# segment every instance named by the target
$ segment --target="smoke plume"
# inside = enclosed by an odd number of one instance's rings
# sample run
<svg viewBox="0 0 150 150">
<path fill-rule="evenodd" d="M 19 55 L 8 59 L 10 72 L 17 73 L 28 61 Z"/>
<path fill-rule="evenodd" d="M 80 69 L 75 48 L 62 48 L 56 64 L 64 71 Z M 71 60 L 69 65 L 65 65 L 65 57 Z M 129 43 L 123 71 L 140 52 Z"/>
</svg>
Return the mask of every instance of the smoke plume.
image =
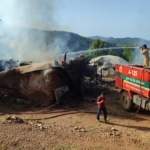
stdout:
<svg viewBox="0 0 150 150">
<path fill-rule="evenodd" d="M 0 0 L 0 20 L 1 18 L 0 25 L 1 30 L 0 33 L 0 51 L 1 59 L 8 59 L 12 58 L 20 61 L 25 60 L 29 60 L 38 62 L 50 60 L 57 60 L 59 56 L 58 55 L 62 52 L 61 47 L 65 42 L 58 38 L 52 39 L 48 39 L 47 34 L 48 31 L 57 30 L 63 30 L 65 27 L 61 25 L 60 20 L 57 14 L 58 9 L 60 9 L 63 5 L 63 0 L 24 0 L 23 1 L 19 0 Z M 47 41 L 50 40 L 50 42 Z"/>
</svg>

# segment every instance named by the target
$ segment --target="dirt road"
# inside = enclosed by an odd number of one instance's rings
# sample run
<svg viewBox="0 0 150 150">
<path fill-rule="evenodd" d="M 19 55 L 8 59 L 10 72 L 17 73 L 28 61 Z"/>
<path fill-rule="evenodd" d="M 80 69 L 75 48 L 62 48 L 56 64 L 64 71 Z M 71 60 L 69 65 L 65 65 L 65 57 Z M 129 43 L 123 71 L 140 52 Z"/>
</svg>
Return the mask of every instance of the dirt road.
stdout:
<svg viewBox="0 0 150 150">
<path fill-rule="evenodd" d="M 41 121 L 32 120 L 22 124 L 11 123 L 2 123 L 9 115 L 4 115 L 0 117 L 1 122 L 0 125 L 0 150 L 65 150 L 69 149 L 74 150 L 100 150 L 98 149 L 107 150 L 141 150 L 150 149 L 150 132 L 150 113 L 145 111 L 140 111 L 139 114 L 130 117 L 115 115 L 108 114 L 108 119 L 109 123 L 105 124 L 103 121 L 103 113 L 100 118 L 102 122 L 98 122 L 96 119 L 97 105 L 93 106 L 95 107 L 87 108 L 86 111 L 96 113 L 91 113 L 79 112 L 75 114 L 63 113 L 44 114 L 38 115 L 16 115 L 22 119 L 43 118 Z M 114 91 L 107 91 L 107 98 L 110 98 L 109 105 L 107 108 L 108 113 L 126 114 L 124 115 L 131 114 L 121 109 L 119 102 L 119 93 Z M 83 106 L 90 105 L 94 103 L 87 102 L 87 100 L 92 98 L 87 94 L 83 99 Z M 0 112 L 7 111 L 8 108 L 5 106 L 0 106 Z M 60 114 L 64 114 L 64 115 L 50 119 L 43 119 L 46 117 L 55 116 Z M 34 110 L 34 112 L 38 112 L 40 110 Z M 59 109 L 60 111 L 65 109 Z M 17 111 L 21 111 L 21 109 Z"/>
</svg>

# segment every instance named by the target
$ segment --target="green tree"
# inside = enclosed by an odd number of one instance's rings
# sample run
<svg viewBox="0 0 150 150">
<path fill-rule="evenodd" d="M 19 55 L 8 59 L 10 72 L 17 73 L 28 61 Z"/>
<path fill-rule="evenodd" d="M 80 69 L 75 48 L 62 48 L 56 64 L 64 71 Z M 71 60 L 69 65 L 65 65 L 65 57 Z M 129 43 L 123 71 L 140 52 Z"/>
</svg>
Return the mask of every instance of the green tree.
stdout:
<svg viewBox="0 0 150 150">
<path fill-rule="evenodd" d="M 92 58 L 103 55 L 107 55 L 108 53 L 108 51 L 104 50 L 99 50 L 101 51 L 97 51 L 89 52 L 88 51 L 85 53 L 85 57 L 92 59 Z M 104 48 L 105 45 L 103 41 L 102 41 L 98 38 L 94 40 L 93 40 L 91 44 L 90 45 L 89 50 L 100 49 L 100 48 Z"/>
<path fill-rule="evenodd" d="M 114 55 L 114 53 L 110 48 L 110 52 L 109 50 L 108 55 Z"/>
<path fill-rule="evenodd" d="M 123 46 L 125 47 L 123 50 L 123 58 L 129 62 L 133 62 L 132 61 L 134 58 L 134 54 L 133 56 L 134 49 L 132 48 L 126 48 L 129 47 L 133 47 L 133 45 L 131 44 Z"/>
<path fill-rule="evenodd" d="M 97 38 L 94 40 L 93 41 L 90 45 L 89 50 L 95 49 L 104 48 L 104 46 L 105 46 L 103 41 L 98 38 Z"/>
</svg>

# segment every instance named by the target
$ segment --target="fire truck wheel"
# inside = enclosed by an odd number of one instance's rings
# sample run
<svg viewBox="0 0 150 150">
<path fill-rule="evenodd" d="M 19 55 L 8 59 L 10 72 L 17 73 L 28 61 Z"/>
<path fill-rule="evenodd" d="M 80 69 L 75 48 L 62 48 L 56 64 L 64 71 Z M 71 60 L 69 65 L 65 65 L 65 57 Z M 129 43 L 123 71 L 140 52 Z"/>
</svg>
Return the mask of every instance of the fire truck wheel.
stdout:
<svg viewBox="0 0 150 150">
<path fill-rule="evenodd" d="M 132 100 L 131 101 L 129 95 L 127 91 L 123 91 L 121 94 L 121 98 L 120 99 L 122 108 L 127 111 L 131 111 L 134 107 L 134 104 Z"/>
</svg>

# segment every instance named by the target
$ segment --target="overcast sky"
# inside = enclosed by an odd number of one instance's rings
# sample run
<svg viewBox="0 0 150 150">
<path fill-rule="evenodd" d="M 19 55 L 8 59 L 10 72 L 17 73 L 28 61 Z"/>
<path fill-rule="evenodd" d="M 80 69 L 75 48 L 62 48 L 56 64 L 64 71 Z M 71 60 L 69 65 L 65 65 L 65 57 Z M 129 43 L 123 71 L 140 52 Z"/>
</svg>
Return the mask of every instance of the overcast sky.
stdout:
<svg viewBox="0 0 150 150">
<path fill-rule="evenodd" d="M 60 9 L 59 14 L 60 19 L 63 24 L 70 24 L 70 29 L 71 31 L 79 34 L 85 36 L 94 36 L 96 35 L 108 37 L 136 37 L 143 38 L 149 40 L 150 40 L 150 0 L 64 0 L 64 5 L 62 9 Z"/>
</svg>

